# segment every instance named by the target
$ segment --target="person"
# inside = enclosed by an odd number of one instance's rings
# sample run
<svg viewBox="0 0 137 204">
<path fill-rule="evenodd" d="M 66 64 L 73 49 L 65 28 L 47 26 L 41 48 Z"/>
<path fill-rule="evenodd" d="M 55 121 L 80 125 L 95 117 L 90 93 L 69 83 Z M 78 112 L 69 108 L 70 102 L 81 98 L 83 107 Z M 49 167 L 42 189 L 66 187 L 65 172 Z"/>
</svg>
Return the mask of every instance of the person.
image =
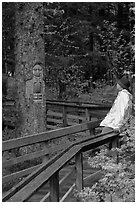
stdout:
<svg viewBox="0 0 137 204">
<path fill-rule="evenodd" d="M 125 76 L 122 77 L 122 78 L 117 81 L 117 88 L 118 94 L 112 106 L 112 107 L 106 116 L 100 124 L 101 128 L 102 126 L 103 128 L 101 133 L 106 133 L 112 131 L 121 133 L 123 127 L 125 122 L 127 121 L 129 117 L 132 113 L 132 94 L 131 94 L 129 89 L 130 87 L 130 83 L 127 77 Z"/>
</svg>

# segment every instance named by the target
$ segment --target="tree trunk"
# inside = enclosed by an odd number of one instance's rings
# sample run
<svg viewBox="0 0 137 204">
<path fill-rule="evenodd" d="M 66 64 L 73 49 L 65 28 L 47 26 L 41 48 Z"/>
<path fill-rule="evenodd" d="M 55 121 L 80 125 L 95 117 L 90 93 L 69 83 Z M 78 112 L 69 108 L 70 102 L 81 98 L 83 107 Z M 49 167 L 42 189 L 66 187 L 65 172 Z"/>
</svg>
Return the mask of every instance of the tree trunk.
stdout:
<svg viewBox="0 0 137 204">
<path fill-rule="evenodd" d="M 43 34 L 44 30 L 43 11 L 43 3 L 39 2 L 21 2 L 16 4 L 16 25 L 15 30 L 16 28 L 15 45 L 15 73 L 17 89 L 17 95 L 16 102 L 18 113 L 18 118 L 17 137 L 21 137 L 45 131 L 46 129 L 46 108 L 45 89 L 45 85 L 43 79 L 44 72 L 45 66 L 44 41 Z"/>
</svg>

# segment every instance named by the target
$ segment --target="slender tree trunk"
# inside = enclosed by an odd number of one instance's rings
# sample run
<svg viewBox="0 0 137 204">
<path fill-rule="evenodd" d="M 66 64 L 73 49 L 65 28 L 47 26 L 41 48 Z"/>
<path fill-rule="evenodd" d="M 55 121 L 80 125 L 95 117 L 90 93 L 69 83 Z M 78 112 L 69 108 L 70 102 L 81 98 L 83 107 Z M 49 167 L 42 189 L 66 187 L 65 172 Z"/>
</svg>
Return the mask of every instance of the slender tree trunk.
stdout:
<svg viewBox="0 0 137 204">
<path fill-rule="evenodd" d="M 30 135 L 36 133 L 42 132 L 46 130 L 46 125 L 45 121 L 46 115 L 46 106 L 44 84 L 43 78 L 45 65 L 44 45 L 43 30 L 44 32 L 43 9 L 43 3 L 39 2 L 21 2 L 16 4 L 16 34 L 15 38 L 16 42 L 15 47 L 15 60 L 16 64 L 15 71 L 17 90 L 17 94 L 16 103 L 18 111 L 18 122 L 17 137 Z M 41 72 L 39 77 L 37 72 Z M 35 85 L 36 81 L 37 83 L 36 87 Z M 34 72 L 34 67 L 36 68 Z M 37 68 L 40 70 L 36 70 Z"/>
</svg>

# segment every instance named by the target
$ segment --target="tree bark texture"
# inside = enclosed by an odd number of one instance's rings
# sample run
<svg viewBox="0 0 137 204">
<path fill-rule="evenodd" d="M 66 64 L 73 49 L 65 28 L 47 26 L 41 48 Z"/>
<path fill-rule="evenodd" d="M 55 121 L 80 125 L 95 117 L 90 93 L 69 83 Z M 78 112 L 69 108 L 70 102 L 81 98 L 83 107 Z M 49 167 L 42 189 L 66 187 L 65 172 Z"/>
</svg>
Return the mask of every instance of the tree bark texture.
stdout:
<svg viewBox="0 0 137 204">
<path fill-rule="evenodd" d="M 17 135 L 18 137 L 25 136 L 45 131 L 46 129 L 46 98 L 44 88 L 44 82 L 42 85 L 43 89 L 42 90 L 42 100 L 38 101 L 34 100 L 33 93 L 33 84 L 35 80 L 33 80 L 34 76 L 33 69 L 36 64 L 40 64 L 42 71 L 42 77 L 44 74 L 45 59 L 44 48 L 44 34 L 43 36 L 44 31 L 43 10 L 43 2 L 17 2 L 16 5 L 16 23 L 15 30 L 16 28 L 15 45 L 15 73 L 17 89 L 17 95 L 16 102 L 18 113 L 18 122 Z M 27 96 L 29 92 L 29 97 Z"/>
</svg>

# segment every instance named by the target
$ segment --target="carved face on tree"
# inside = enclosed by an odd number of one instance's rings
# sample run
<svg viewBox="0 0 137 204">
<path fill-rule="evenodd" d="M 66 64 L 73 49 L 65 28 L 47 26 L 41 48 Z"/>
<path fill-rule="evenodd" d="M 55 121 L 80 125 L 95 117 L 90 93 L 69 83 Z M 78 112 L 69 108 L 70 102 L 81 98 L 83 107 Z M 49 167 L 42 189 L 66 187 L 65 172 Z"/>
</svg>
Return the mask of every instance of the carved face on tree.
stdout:
<svg viewBox="0 0 137 204">
<path fill-rule="evenodd" d="M 42 67 L 39 65 L 35 65 L 33 68 L 33 75 L 36 77 L 41 77 L 41 79 L 43 75 L 42 71 Z"/>
</svg>

